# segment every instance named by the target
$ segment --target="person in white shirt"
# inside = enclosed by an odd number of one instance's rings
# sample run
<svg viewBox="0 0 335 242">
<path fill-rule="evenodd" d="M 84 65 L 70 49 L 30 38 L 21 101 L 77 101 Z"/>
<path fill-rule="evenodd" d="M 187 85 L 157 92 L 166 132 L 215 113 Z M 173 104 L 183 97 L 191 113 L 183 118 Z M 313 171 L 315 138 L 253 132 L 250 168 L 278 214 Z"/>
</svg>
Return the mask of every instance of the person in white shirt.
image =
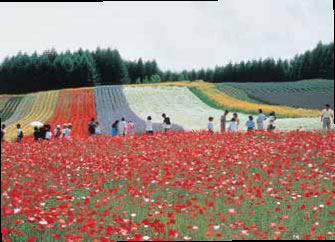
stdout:
<svg viewBox="0 0 335 242">
<path fill-rule="evenodd" d="M 67 138 L 68 133 L 68 129 L 67 124 L 65 124 L 63 125 L 62 134 L 62 138 L 65 139 Z"/>
<path fill-rule="evenodd" d="M 152 118 L 150 115 L 147 119 L 146 126 L 146 133 L 152 135 L 154 134 L 152 119 Z"/>
<path fill-rule="evenodd" d="M 238 124 L 235 118 L 234 118 L 230 121 L 229 130 L 229 131 L 233 132 L 237 132 L 238 130 Z"/>
<path fill-rule="evenodd" d="M 48 129 L 46 132 L 45 140 L 46 139 L 47 140 L 51 140 L 52 136 L 52 134 L 51 130 Z"/>
<path fill-rule="evenodd" d="M 214 118 L 213 117 L 209 117 L 208 130 L 210 133 L 214 133 Z"/>
<path fill-rule="evenodd" d="M 127 124 L 124 117 L 123 119 L 122 117 L 120 124 L 119 122 L 119 127 L 118 131 L 119 129 L 119 134 L 122 136 L 126 136 L 126 130 Z"/>
<path fill-rule="evenodd" d="M 20 143 L 21 143 L 24 136 L 23 132 L 21 128 L 21 124 L 17 124 L 17 142 Z"/>
<path fill-rule="evenodd" d="M 271 131 L 276 129 L 275 125 L 275 121 L 277 120 L 275 113 L 276 112 L 271 112 L 269 116 L 269 121 L 268 130 Z"/>
<path fill-rule="evenodd" d="M 334 122 L 334 112 L 330 109 L 330 105 L 326 103 L 325 108 L 322 112 L 321 117 L 321 121 L 323 124 L 323 129 L 327 129 L 330 130 L 331 128 L 331 123 L 332 119 Z"/>
<path fill-rule="evenodd" d="M 96 122 L 95 134 L 97 135 L 101 135 L 102 131 L 101 133 L 101 128 L 99 122 Z"/>
<path fill-rule="evenodd" d="M 259 109 L 259 113 L 257 119 L 257 128 L 260 130 L 264 130 L 264 123 L 267 119 L 267 117 L 263 114 L 263 110 L 261 109 Z"/>
</svg>

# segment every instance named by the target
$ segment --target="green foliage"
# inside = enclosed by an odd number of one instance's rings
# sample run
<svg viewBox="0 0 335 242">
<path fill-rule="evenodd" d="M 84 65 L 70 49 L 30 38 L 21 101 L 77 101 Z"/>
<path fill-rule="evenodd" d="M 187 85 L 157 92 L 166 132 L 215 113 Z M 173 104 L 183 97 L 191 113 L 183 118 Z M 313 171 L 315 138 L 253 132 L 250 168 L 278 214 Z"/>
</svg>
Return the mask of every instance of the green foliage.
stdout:
<svg viewBox="0 0 335 242">
<path fill-rule="evenodd" d="M 133 61 L 129 61 L 123 60 L 120 54 L 117 50 L 107 49 L 98 49 L 94 51 L 84 50 L 80 49 L 74 52 L 69 51 L 58 53 L 54 50 L 48 50 L 40 54 L 34 53 L 30 55 L 19 52 L 16 56 L 8 57 L 0 64 L 0 94 L 17 94 L 40 91 L 58 89 L 112 84 L 113 85 L 170 82 L 185 80 L 195 81 L 200 80 L 217 83 L 228 82 L 273 82 L 296 81 L 304 79 L 313 79 L 317 78 L 328 79 L 334 79 L 334 42 L 327 45 L 319 43 L 315 49 L 296 56 L 293 60 L 275 60 L 271 58 L 263 60 L 255 60 L 233 64 L 232 62 L 225 66 L 218 66 L 213 69 L 185 70 L 179 72 L 173 71 L 161 71 L 156 61 L 144 61 L 141 59 Z"/>
</svg>

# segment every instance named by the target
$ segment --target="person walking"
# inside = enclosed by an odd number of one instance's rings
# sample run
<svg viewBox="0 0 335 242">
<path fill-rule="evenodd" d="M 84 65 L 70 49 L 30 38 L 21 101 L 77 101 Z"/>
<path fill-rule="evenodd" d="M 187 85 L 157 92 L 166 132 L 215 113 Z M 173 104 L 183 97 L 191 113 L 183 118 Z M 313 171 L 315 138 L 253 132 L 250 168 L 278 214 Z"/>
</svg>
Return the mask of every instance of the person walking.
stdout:
<svg viewBox="0 0 335 242">
<path fill-rule="evenodd" d="M 171 130 L 172 126 L 170 118 L 164 113 L 162 115 L 163 121 L 162 128 L 165 133 Z"/>
<path fill-rule="evenodd" d="M 116 120 L 112 125 L 112 136 L 114 137 L 118 135 L 118 132 L 119 120 Z"/>
<path fill-rule="evenodd" d="M 119 123 L 119 134 L 122 136 L 126 136 L 126 133 L 127 129 L 126 131 L 127 124 L 124 117 L 120 120 L 122 121 Z"/>
<path fill-rule="evenodd" d="M 238 130 L 240 125 L 240 121 L 239 117 L 237 113 L 235 113 L 233 114 L 233 118 L 234 118 L 237 125 L 237 130 Z"/>
<path fill-rule="evenodd" d="M 135 126 L 134 122 L 130 120 L 129 122 L 128 120 L 127 129 L 127 135 L 130 136 L 134 135 L 135 133 Z"/>
<path fill-rule="evenodd" d="M 54 130 L 54 138 L 55 140 L 60 138 L 62 134 L 61 127 L 59 124 L 57 124 L 55 129 Z"/>
<path fill-rule="evenodd" d="M 214 134 L 214 118 L 213 117 L 209 117 L 208 129 L 209 133 Z"/>
<path fill-rule="evenodd" d="M 95 133 L 97 135 L 101 135 L 102 133 L 101 128 L 99 122 L 96 122 Z"/>
<path fill-rule="evenodd" d="M 269 120 L 268 131 L 272 131 L 276 129 L 275 122 L 277 120 L 275 112 L 273 112 L 275 111 L 271 112 L 269 116 Z"/>
<path fill-rule="evenodd" d="M 227 121 L 227 117 L 229 113 L 229 111 L 225 111 L 225 112 L 221 117 L 221 131 L 223 134 L 226 130 Z"/>
<path fill-rule="evenodd" d="M 321 117 L 321 121 L 323 124 L 323 129 L 326 130 L 326 129 L 328 130 L 332 129 L 331 128 L 332 119 L 334 122 L 334 113 L 331 109 L 329 104 L 326 104 L 324 109 L 322 111 Z"/>
<path fill-rule="evenodd" d="M 33 138 L 34 136 L 34 141 L 38 141 L 39 140 L 41 136 L 40 131 L 38 128 L 39 127 L 34 127 Z"/>
<path fill-rule="evenodd" d="M 6 126 L 4 123 L 1 127 L 1 144 L 3 142 L 5 137 L 6 131 Z"/>
<path fill-rule="evenodd" d="M 24 138 L 24 134 L 22 129 L 21 128 L 21 124 L 17 124 L 17 142 L 20 143 L 21 143 L 23 138 Z"/>
<path fill-rule="evenodd" d="M 152 135 L 154 134 L 152 119 L 152 117 L 150 116 L 148 116 L 146 124 L 146 133 Z"/>
<path fill-rule="evenodd" d="M 94 118 L 92 118 L 90 123 L 89 124 L 88 130 L 90 135 L 94 135 L 96 132 L 95 128 L 96 130 L 96 123 Z"/>
<path fill-rule="evenodd" d="M 238 124 L 236 119 L 234 118 L 232 118 L 230 122 L 229 129 L 227 129 L 231 132 L 237 132 L 238 130 Z"/>
<path fill-rule="evenodd" d="M 257 129 L 260 130 L 264 130 L 264 123 L 267 119 L 267 118 L 264 114 L 262 109 L 259 109 L 259 113 L 257 119 Z"/>
</svg>

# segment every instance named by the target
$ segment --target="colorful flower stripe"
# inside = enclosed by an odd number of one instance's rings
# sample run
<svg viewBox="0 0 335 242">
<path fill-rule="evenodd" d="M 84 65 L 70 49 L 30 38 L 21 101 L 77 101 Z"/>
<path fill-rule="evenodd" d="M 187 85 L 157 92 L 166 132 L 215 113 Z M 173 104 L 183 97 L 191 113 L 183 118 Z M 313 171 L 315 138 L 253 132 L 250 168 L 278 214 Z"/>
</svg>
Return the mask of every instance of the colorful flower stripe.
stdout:
<svg viewBox="0 0 335 242">
<path fill-rule="evenodd" d="M 2 111 L 6 104 L 10 99 L 10 97 L 2 96 L 0 96 L 0 115 Z"/>
<path fill-rule="evenodd" d="M 161 121 L 161 115 L 163 111 L 170 116 L 172 122 L 184 127 L 185 130 L 198 130 L 207 129 L 208 119 L 210 116 L 214 117 L 215 130 L 220 131 L 220 118 L 224 111 L 209 107 L 199 99 L 186 87 L 161 86 L 151 87 L 149 86 L 141 87 L 125 87 L 124 92 L 130 107 L 140 118 L 145 119 L 148 115 L 152 116 L 154 121 Z M 277 119 L 276 126 L 281 130 L 295 130 L 301 127 L 307 130 L 320 129 L 322 126 L 319 118 L 287 118 L 283 119 Z M 238 113 L 241 123 L 240 130 L 247 130 L 245 125 L 249 116 L 243 113 Z M 231 118 L 232 114 L 228 116 Z"/>
<path fill-rule="evenodd" d="M 96 118 L 95 103 L 94 93 L 94 89 L 82 88 L 84 89 L 77 89 L 60 91 L 58 100 L 53 117 L 48 121 L 53 127 L 58 124 L 62 125 L 65 123 L 70 123 L 73 125 L 72 136 L 86 137 L 88 134 L 88 130 L 87 126 L 91 118 Z"/>
<path fill-rule="evenodd" d="M 124 88 L 120 86 L 104 86 L 102 87 L 97 87 L 95 91 L 97 114 L 97 119 L 99 122 L 103 133 L 111 134 L 111 126 L 116 120 L 120 120 L 124 117 L 127 121 L 132 120 L 135 124 L 135 133 L 141 133 L 145 132 L 145 121 L 147 117 L 144 115 L 140 117 L 130 108 L 126 97 L 124 94 Z M 153 127 L 156 132 L 160 130 L 161 122 L 161 118 L 154 121 Z M 174 129 L 180 130 L 184 129 L 180 126 L 174 124 Z M 147 115 L 151 115 L 151 110 L 145 109 L 141 111 L 145 111 Z M 136 97 L 132 95 L 131 101 Z M 137 90 L 140 91 L 141 89 Z"/>
<path fill-rule="evenodd" d="M 36 121 L 47 122 L 52 116 L 54 112 L 58 97 L 58 91 L 52 91 L 50 92 L 45 92 L 34 94 L 32 95 L 37 95 L 31 109 L 23 118 L 12 124 L 7 128 L 6 140 L 13 140 L 17 137 L 16 130 L 16 123 L 20 123 L 25 136 L 27 136 L 33 133 L 33 129 L 30 125 L 31 122 Z"/>
<path fill-rule="evenodd" d="M 158 122 L 162 123 L 162 113 L 166 113 L 170 118 L 172 123 L 180 126 L 185 130 L 197 130 L 206 129 L 209 116 L 218 117 L 222 116 L 222 111 L 211 108 L 202 102 L 185 87 L 168 87 L 162 86 L 160 87 L 125 87 L 124 92 L 130 107 L 141 119 L 146 120 L 147 116 L 151 116 L 154 122 Z M 219 130 L 219 119 L 215 119 L 216 125 L 216 130 Z"/>
<path fill-rule="evenodd" d="M 16 107 L 14 112 L 11 117 L 4 122 L 7 126 L 12 125 L 10 124 L 15 124 L 20 120 L 27 116 L 32 109 L 37 97 L 37 95 L 31 94 L 24 96 L 17 107 Z"/>
<path fill-rule="evenodd" d="M 298 108 L 270 105 L 261 104 L 261 105 L 240 100 L 231 97 L 225 94 L 218 90 L 214 84 L 204 82 L 200 81 L 196 82 L 191 82 L 185 81 L 183 82 L 177 82 L 154 84 L 145 84 L 145 86 L 168 86 L 191 87 L 195 87 L 199 89 L 203 94 L 207 96 L 218 104 L 228 108 L 242 111 L 245 113 L 249 113 L 262 108 L 266 112 L 276 111 L 278 115 L 282 116 L 295 118 L 298 117 L 316 117 L 320 115 L 320 112 L 317 110 L 313 110 Z"/>
<path fill-rule="evenodd" d="M 3 108 L 3 110 L 1 112 L 1 121 L 4 122 L 10 118 L 15 112 L 18 106 L 23 98 L 21 97 L 12 97 L 14 98 L 10 98 Z"/>
</svg>

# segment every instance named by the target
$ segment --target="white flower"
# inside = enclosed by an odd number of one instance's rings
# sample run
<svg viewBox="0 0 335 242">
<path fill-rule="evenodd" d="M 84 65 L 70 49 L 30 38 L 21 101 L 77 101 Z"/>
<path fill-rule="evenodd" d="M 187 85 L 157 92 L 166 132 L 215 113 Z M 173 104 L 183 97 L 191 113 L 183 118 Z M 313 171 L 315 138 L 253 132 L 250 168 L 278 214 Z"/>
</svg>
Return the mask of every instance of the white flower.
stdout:
<svg viewBox="0 0 335 242">
<path fill-rule="evenodd" d="M 150 240 L 150 237 L 149 236 L 145 236 L 144 235 L 143 240 L 146 241 Z"/>
<path fill-rule="evenodd" d="M 220 225 L 217 225 L 213 226 L 214 230 L 219 230 L 220 229 Z"/>
<path fill-rule="evenodd" d="M 49 223 L 47 221 L 43 220 L 38 223 L 42 225 L 47 225 Z"/>
<path fill-rule="evenodd" d="M 184 239 L 185 241 L 189 241 L 193 239 L 189 236 L 185 236 Z"/>
<path fill-rule="evenodd" d="M 134 212 L 133 214 L 132 212 L 131 217 L 133 217 L 133 218 L 137 216 Z"/>
<path fill-rule="evenodd" d="M 14 209 L 14 214 L 17 214 L 22 210 L 18 208 L 16 209 Z"/>
</svg>

